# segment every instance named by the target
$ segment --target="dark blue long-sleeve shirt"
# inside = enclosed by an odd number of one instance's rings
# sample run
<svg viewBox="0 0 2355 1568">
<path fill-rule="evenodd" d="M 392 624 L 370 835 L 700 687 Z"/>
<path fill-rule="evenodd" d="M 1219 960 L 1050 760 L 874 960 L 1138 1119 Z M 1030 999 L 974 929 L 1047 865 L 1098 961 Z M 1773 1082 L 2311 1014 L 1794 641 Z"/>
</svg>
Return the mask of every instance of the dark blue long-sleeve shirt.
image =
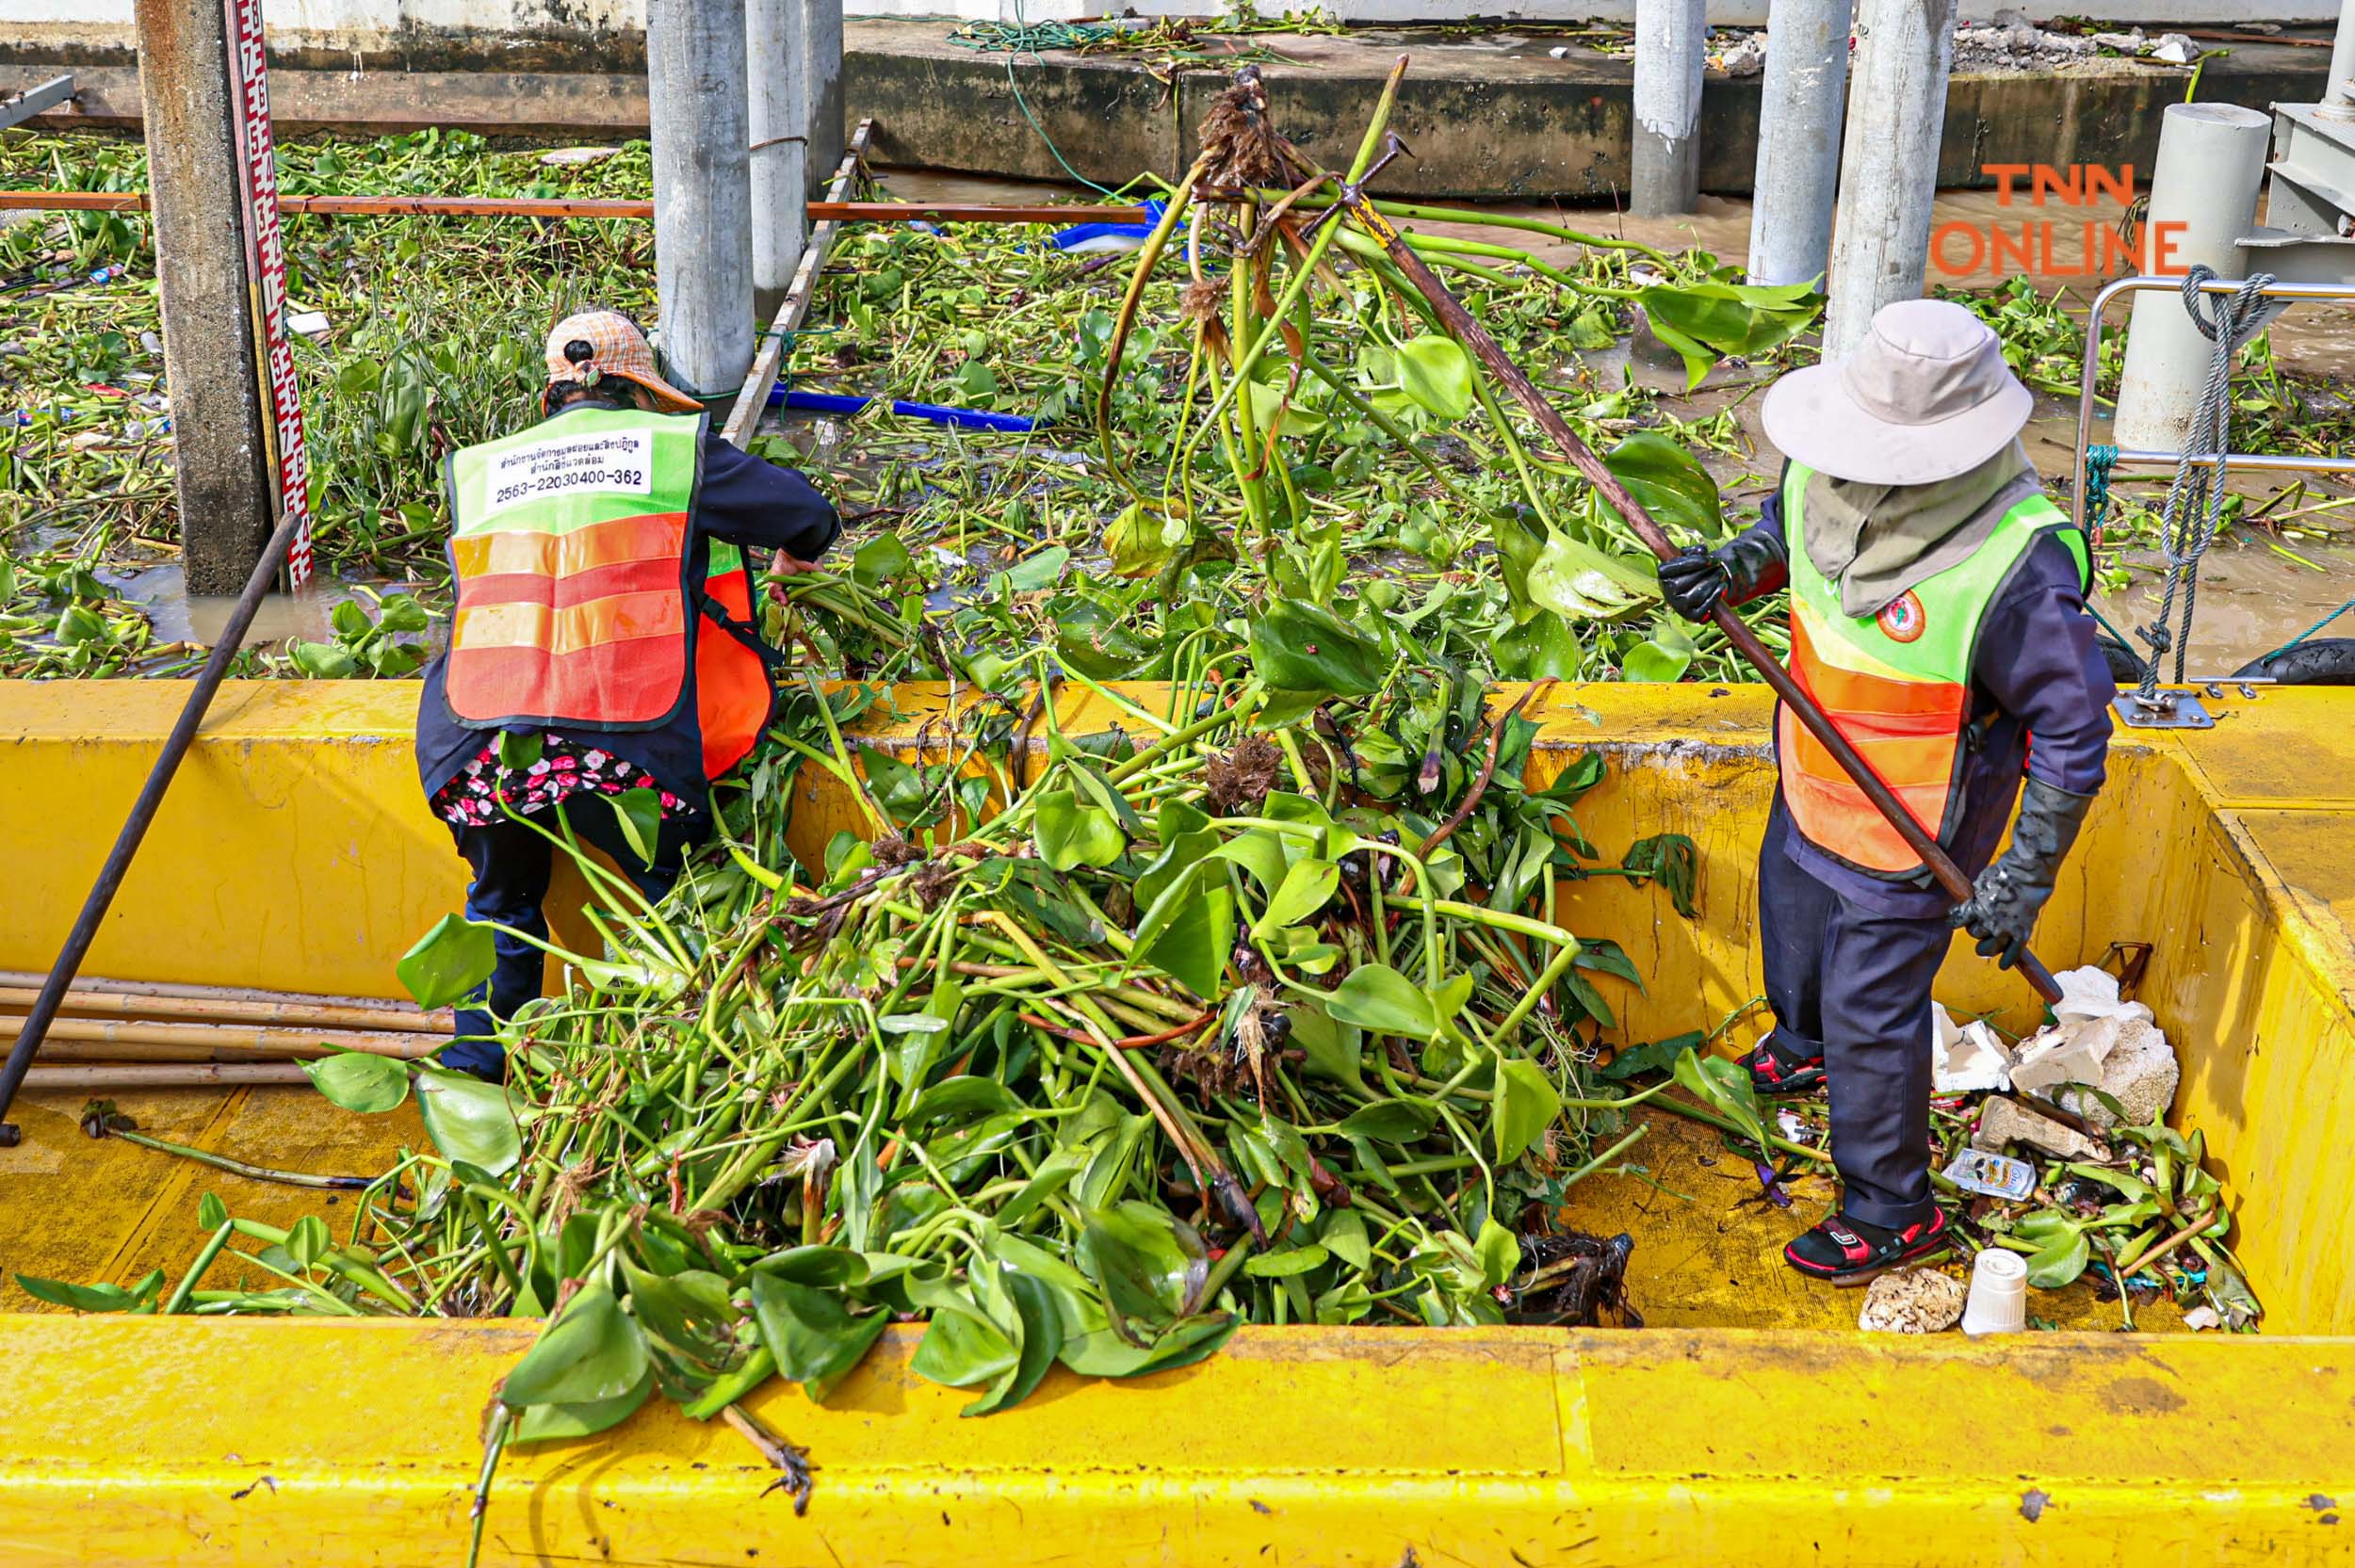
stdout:
<svg viewBox="0 0 2355 1568">
<path fill-rule="evenodd" d="M 2047 533 L 2033 544 L 1988 610 L 1977 640 L 1971 683 L 1962 778 L 1963 811 L 1948 852 L 1966 875 L 1975 877 L 1994 856 L 2013 811 L 2023 771 L 2059 789 L 2085 796 L 2097 792 L 2104 781 L 2115 685 L 2097 645 L 2074 557 L 2057 538 Z M 1843 866 L 1806 840 L 1790 821 L 1778 790 L 1764 850 L 1780 853 L 1858 906 L 1896 916 L 1941 915 L 1954 902 L 1922 870 L 1918 882 L 1892 882 Z M 1765 502 L 1757 525 L 1786 542 L 1778 488 Z"/>
<path fill-rule="evenodd" d="M 707 573 L 710 541 L 716 539 L 752 549 L 784 552 L 804 560 L 815 560 L 833 543 L 840 529 L 835 509 L 802 475 L 744 453 L 707 428 L 702 450 L 702 476 L 689 544 L 695 583 Z M 684 800 L 700 803 L 706 795 L 699 718 L 691 702 L 672 723 L 654 730 L 623 732 L 546 726 L 540 729 L 589 743 L 650 773 L 661 786 Z M 461 726 L 450 714 L 444 692 L 444 656 L 436 658 L 425 672 L 417 722 L 417 753 L 421 783 L 430 799 L 490 741 L 493 733 Z M 704 616 L 696 631 L 700 637 L 733 635 Z"/>
</svg>

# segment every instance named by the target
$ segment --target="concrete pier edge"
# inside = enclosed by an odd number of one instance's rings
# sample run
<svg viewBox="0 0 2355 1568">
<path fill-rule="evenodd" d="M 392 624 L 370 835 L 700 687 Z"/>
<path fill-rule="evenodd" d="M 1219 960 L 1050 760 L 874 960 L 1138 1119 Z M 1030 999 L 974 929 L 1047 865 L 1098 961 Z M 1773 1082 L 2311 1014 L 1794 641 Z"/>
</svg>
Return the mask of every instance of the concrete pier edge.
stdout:
<svg viewBox="0 0 2355 1568">
<path fill-rule="evenodd" d="M 1611 201 L 1628 190 L 1632 66 L 1572 43 L 1567 59 L 1550 57 L 1561 31 L 1534 26 L 1470 36 L 1365 27 L 1339 35 L 1256 35 L 1252 40 L 1281 57 L 1262 61 L 1283 125 L 1295 141 L 1340 158 L 1354 146 L 1390 63 L 1404 51 L 1414 57 L 1394 123 L 1415 153 L 1383 176 L 1388 194 L 1450 199 Z M 846 25 L 844 96 L 850 113 L 878 119 L 876 163 L 1040 180 L 1068 180 L 1055 152 L 1087 178 L 1114 186 L 1148 170 L 1170 175 L 1186 164 L 1201 115 L 1226 80 L 1221 69 L 1188 69 L 1168 87 L 1134 55 L 1024 55 L 1009 76 L 1006 56 L 952 44 L 944 20 L 854 19 Z M 272 92 L 282 135 L 323 127 L 373 134 L 439 125 L 494 135 L 540 135 L 594 139 L 643 136 L 647 121 L 642 58 L 618 38 L 527 69 L 403 69 L 400 59 L 314 58 L 299 48 L 273 59 Z M 1984 169 L 2001 163 L 2133 165 L 2141 186 L 2154 155 L 2162 107 L 2184 99 L 2189 72 L 2129 59 L 2102 59 L 2046 73 L 1956 75 L 1950 89 L 1938 182 L 1943 187 L 1989 185 Z M 2328 52 L 2282 42 L 2235 43 L 2204 63 L 2198 98 L 2264 109 L 2276 102 L 2313 102 L 2324 91 Z M 1702 189 L 1716 194 L 1746 194 L 1753 182 L 1762 82 L 1711 73 L 1704 87 L 1700 133 Z M 100 59 L 47 58 L 64 48 L 0 44 L 0 86 L 62 63 L 73 67 L 82 97 L 73 112 L 42 117 L 41 124 L 136 125 L 139 113 L 137 64 L 121 49 Z M 1055 147 L 1031 127 L 1015 87 Z"/>
</svg>

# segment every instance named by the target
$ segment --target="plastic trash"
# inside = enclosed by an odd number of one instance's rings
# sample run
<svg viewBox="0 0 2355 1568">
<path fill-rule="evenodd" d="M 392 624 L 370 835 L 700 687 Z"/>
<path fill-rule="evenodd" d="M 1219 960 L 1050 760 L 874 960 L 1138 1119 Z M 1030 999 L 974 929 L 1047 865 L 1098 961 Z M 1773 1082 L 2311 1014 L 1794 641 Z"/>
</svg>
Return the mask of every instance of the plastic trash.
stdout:
<svg viewBox="0 0 2355 1568">
<path fill-rule="evenodd" d="M 1144 223 L 1080 223 L 1063 228 L 1051 238 L 1052 247 L 1067 254 L 1116 253 L 1140 250 L 1164 216 L 1165 202 L 1149 200 L 1143 204 L 1149 218 Z"/>
<path fill-rule="evenodd" d="M 951 428 L 969 428 L 1025 434 L 1036 429 L 1036 422 L 1031 417 L 894 399 L 889 406 L 894 414 L 925 420 Z M 768 406 L 851 417 L 863 412 L 874 401 L 873 397 L 789 390 L 781 382 L 771 390 Z"/>
<path fill-rule="evenodd" d="M 2025 1327 L 2026 1260 L 2014 1253 L 1992 1246 L 1981 1252 L 1975 1260 L 1961 1325 L 1964 1334 L 1973 1335 L 2022 1333 Z"/>
<path fill-rule="evenodd" d="M 2015 1201 L 2025 1199 L 2036 1189 L 2036 1169 L 2025 1161 L 1979 1150 L 1966 1149 L 1960 1152 L 1945 1170 L 1944 1175 L 1963 1191 Z"/>
</svg>

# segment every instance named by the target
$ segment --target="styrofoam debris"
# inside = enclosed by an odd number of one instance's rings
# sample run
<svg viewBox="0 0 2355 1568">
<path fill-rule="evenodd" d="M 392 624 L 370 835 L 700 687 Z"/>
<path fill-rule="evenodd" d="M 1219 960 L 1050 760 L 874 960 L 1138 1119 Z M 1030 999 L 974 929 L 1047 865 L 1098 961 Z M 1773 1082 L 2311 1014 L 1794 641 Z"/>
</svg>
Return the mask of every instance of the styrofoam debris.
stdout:
<svg viewBox="0 0 2355 1568">
<path fill-rule="evenodd" d="M 1571 52 L 1567 45 L 1556 45 L 1548 51 L 1550 57 L 1558 60 L 1567 59 Z"/>
<path fill-rule="evenodd" d="M 299 312 L 289 315 L 285 319 L 285 325 L 288 331 L 307 336 L 321 334 L 329 330 L 330 320 L 324 312 Z"/>
<path fill-rule="evenodd" d="M 2187 1331 L 2196 1332 L 2214 1330 L 2221 1326 L 2221 1318 L 2213 1307 L 2203 1304 L 2186 1311 L 2183 1317 L 2183 1325 Z"/>
<path fill-rule="evenodd" d="M 1870 1332 L 1926 1334 L 1949 1329 L 1961 1318 L 1968 1292 L 1964 1282 L 1927 1269 L 1887 1272 L 1869 1284 L 1859 1317 L 1859 1328 Z"/>
<path fill-rule="evenodd" d="M 2009 1085 L 2010 1054 L 2001 1039 L 1983 1020 L 1958 1026 L 1942 1005 L 1932 1004 L 1933 1050 L 1933 1093 L 1944 1094 L 2006 1089 Z"/>
<path fill-rule="evenodd" d="M 2069 1083 L 2095 1086 L 2122 1105 L 2130 1123 L 2143 1123 L 2163 1113 L 2171 1103 L 2181 1075 L 2172 1050 L 2143 1004 L 2121 1001 L 2115 977 L 2091 965 L 2055 976 L 2063 994 L 2053 1010 L 2057 1022 L 2022 1042 L 2012 1061 L 2011 1087 L 2040 1095 L 2104 1128 L 2119 1119 L 2090 1094 L 2057 1088 Z"/>
<path fill-rule="evenodd" d="M 2199 58 L 2202 52 L 2198 44 L 2185 35 L 2175 33 L 2163 36 L 2152 49 L 2149 57 L 2166 63 L 2188 66 Z"/>
<path fill-rule="evenodd" d="M 1744 77 L 1762 73 L 1765 62 L 1767 43 L 1766 34 L 1759 33 L 1751 35 L 1735 47 L 1726 52 L 1720 62 L 1722 70 L 1730 76 Z"/>
<path fill-rule="evenodd" d="M 2171 1105 L 2180 1083 L 2181 1071 L 2172 1047 L 2153 1023 L 2140 1019 L 2115 1025 L 2116 1038 L 2103 1061 L 2097 1084 L 2103 1092 L 2120 1104 L 2126 1124 L 2146 1124 L 2163 1116 Z M 2093 1096 L 2081 1091 L 2066 1090 L 2051 1095 L 2056 1105 L 2081 1115 L 2097 1126 L 2108 1127 L 2120 1120 Z"/>
<path fill-rule="evenodd" d="M 613 155 L 619 149 L 611 147 L 570 147 L 551 150 L 541 154 L 539 162 L 544 166 L 574 166 L 596 163 Z"/>
<path fill-rule="evenodd" d="M 2064 1026 L 2052 1026 L 2022 1042 L 2010 1074 L 2014 1089 L 2037 1093 L 2053 1085 L 2068 1082 L 2099 1083 L 2110 1041 L 2105 1032 L 2100 1040 L 2085 1038 Z"/>
<path fill-rule="evenodd" d="M 2060 1000 L 2052 1007 L 2055 1019 L 2062 1024 L 2106 1018 L 2152 1018 L 2151 1010 L 2142 1004 L 2121 1000 L 2118 977 L 2097 966 L 2082 966 L 2054 976 L 2062 994 Z"/>
</svg>

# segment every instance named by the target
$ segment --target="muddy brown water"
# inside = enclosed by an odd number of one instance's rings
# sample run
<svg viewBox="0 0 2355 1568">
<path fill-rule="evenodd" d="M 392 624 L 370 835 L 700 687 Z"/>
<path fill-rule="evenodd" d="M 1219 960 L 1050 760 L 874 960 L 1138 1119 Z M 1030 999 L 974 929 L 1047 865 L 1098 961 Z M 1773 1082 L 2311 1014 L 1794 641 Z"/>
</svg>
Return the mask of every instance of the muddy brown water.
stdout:
<svg viewBox="0 0 2355 1568">
<path fill-rule="evenodd" d="M 187 641 L 212 647 L 225 632 L 237 599 L 236 595 L 189 595 L 180 563 L 170 562 L 125 574 L 104 572 L 98 574 L 149 616 L 157 642 Z M 315 641 L 333 640 L 333 612 L 340 603 L 357 600 L 372 611 L 363 588 L 381 595 L 422 591 L 423 585 L 369 578 L 316 580 L 299 593 L 272 593 L 264 599 L 240 645 L 252 649 L 294 639 Z M 441 634 L 444 623 L 436 622 L 433 636 Z"/>
</svg>

